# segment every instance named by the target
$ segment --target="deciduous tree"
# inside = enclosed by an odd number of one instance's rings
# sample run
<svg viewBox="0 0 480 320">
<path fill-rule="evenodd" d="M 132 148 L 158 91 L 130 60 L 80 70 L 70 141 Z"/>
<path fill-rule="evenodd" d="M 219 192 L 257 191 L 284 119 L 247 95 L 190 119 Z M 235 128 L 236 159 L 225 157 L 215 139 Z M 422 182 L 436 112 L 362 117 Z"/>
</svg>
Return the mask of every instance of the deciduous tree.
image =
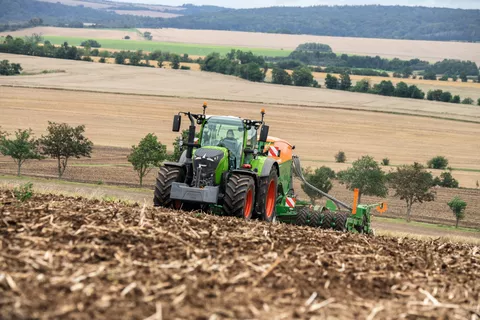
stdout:
<svg viewBox="0 0 480 320">
<path fill-rule="evenodd" d="M 465 210 L 467 206 L 467 203 L 460 198 L 461 197 L 455 196 L 449 203 L 448 201 L 448 205 L 452 211 L 456 219 L 456 228 L 458 228 L 458 225 L 459 221 L 464 219 L 465 215 Z"/>
<path fill-rule="evenodd" d="M 39 143 L 37 139 L 33 136 L 31 129 L 24 130 L 20 129 L 15 132 L 15 138 L 9 139 L 7 135 L 0 132 L 0 153 L 4 155 L 12 158 L 17 165 L 17 175 L 20 176 L 21 172 L 21 167 L 25 161 L 34 159 L 39 160 L 43 158 L 39 151 Z"/>
<path fill-rule="evenodd" d="M 380 168 L 377 162 L 371 156 L 363 156 L 363 157 L 353 162 L 352 167 L 346 170 L 338 172 L 338 177 L 340 182 L 345 185 L 348 189 L 353 191 L 357 187 L 359 190 L 359 203 L 363 194 L 373 196 L 386 197 L 388 193 L 388 189 L 386 185 L 386 175 Z"/>
<path fill-rule="evenodd" d="M 73 157 L 77 158 L 84 157 L 90 157 L 93 148 L 93 144 L 89 139 L 84 136 L 85 127 L 83 124 L 76 127 L 72 127 L 65 123 L 61 123 L 49 122 L 48 129 L 47 127 L 48 134 L 41 137 L 40 142 L 42 150 L 41 153 L 52 158 L 57 159 L 57 165 L 59 178 L 62 177 L 67 166 L 69 159 Z"/>
<path fill-rule="evenodd" d="M 321 166 L 323 167 L 318 168 L 313 172 L 308 168 L 304 174 L 304 175 L 307 182 L 317 188 L 326 193 L 327 193 L 332 189 L 333 185 L 331 179 L 335 179 L 335 172 L 331 169 L 325 166 Z M 301 186 L 303 191 L 309 196 L 311 202 L 315 204 L 316 200 L 317 200 L 323 197 L 323 195 L 312 189 L 307 185 L 303 183 Z"/>
<path fill-rule="evenodd" d="M 421 164 L 415 163 L 412 165 L 404 165 L 397 168 L 397 171 L 389 174 L 389 178 L 390 186 L 396 191 L 395 196 L 399 197 L 401 200 L 405 200 L 407 205 L 407 221 L 409 222 L 411 218 L 412 207 L 414 203 L 421 203 L 435 200 L 435 192 L 432 188 L 434 184 L 432 174 L 426 171 L 424 167 Z"/>
<path fill-rule="evenodd" d="M 160 143 L 157 138 L 153 133 L 149 133 L 139 142 L 138 146 L 132 146 L 131 152 L 128 157 L 128 161 L 132 164 L 134 169 L 137 173 L 139 177 L 140 186 L 144 185 L 143 184 L 143 178 L 155 167 L 159 167 L 164 160 L 166 159 L 167 155 L 166 150 L 166 146 Z"/>
</svg>

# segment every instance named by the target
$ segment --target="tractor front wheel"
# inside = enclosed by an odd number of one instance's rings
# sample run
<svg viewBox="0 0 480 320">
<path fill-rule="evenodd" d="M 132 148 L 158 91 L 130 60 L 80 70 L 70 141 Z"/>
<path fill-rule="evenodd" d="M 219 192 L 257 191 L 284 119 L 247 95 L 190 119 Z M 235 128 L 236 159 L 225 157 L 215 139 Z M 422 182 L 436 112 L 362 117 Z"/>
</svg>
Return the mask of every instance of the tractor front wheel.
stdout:
<svg viewBox="0 0 480 320">
<path fill-rule="evenodd" d="M 267 222 L 272 222 L 276 220 L 276 205 L 278 182 L 278 178 L 277 169 L 273 166 L 268 177 L 260 179 L 260 187 L 258 201 L 258 211 L 260 214 L 261 219 Z"/>
<path fill-rule="evenodd" d="M 154 207 L 165 207 L 177 209 L 180 209 L 182 205 L 181 201 L 171 199 L 170 196 L 172 184 L 174 182 L 181 182 L 183 178 L 184 174 L 182 168 L 176 167 L 164 166 L 160 168 L 156 182 L 154 194 Z"/>
<path fill-rule="evenodd" d="M 224 210 L 227 215 L 243 218 L 247 220 L 251 219 L 254 211 L 255 197 L 255 183 L 253 178 L 246 175 L 236 174 L 232 174 L 227 183 L 226 188 L 223 207 Z"/>
</svg>

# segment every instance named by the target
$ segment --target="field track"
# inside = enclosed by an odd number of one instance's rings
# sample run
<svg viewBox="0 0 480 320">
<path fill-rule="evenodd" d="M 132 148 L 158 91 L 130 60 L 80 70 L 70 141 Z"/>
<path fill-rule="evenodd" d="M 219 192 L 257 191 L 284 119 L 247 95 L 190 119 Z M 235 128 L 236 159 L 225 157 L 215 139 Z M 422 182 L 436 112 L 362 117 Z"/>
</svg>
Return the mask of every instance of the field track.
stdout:
<svg viewBox="0 0 480 320">
<path fill-rule="evenodd" d="M 0 292 L 1 298 L 0 319 L 59 318 L 94 319 L 160 319 L 195 318 L 199 319 L 252 318 L 261 319 L 360 318 L 375 317 L 384 319 L 415 318 L 474 318 L 479 315 L 479 295 L 477 281 L 480 276 L 480 260 L 478 248 L 472 245 L 343 234 L 280 224 L 271 225 L 255 222 L 244 222 L 238 219 L 185 213 L 56 196 L 34 196 L 33 201 L 18 206 L 8 191 L 0 191 L 2 223 L 0 227 L 2 249 L 0 253 Z"/>
</svg>

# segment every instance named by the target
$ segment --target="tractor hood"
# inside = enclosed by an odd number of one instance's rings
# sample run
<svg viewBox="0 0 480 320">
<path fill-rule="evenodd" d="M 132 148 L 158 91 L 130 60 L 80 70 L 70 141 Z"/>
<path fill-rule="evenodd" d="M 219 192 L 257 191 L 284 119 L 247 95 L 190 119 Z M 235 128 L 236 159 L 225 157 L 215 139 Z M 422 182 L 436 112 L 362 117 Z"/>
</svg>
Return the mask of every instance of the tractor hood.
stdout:
<svg viewBox="0 0 480 320">
<path fill-rule="evenodd" d="M 193 171 L 194 177 L 193 182 L 193 186 L 199 187 L 212 186 L 220 184 L 222 173 L 228 170 L 228 151 L 226 148 L 218 147 L 204 147 L 196 150 L 193 157 Z"/>
</svg>

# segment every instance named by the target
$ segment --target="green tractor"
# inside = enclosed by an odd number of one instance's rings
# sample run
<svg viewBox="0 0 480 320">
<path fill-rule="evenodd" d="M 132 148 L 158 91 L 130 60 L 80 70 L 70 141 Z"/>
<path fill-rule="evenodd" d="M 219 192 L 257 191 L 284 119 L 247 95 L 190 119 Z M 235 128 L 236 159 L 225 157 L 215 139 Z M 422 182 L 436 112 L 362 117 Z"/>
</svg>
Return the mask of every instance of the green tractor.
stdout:
<svg viewBox="0 0 480 320">
<path fill-rule="evenodd" d="M 180 132 L 182 115 L 188 117 L 190 123 L 187 142 L 181 145 L 186 147 L 178 162 L 165 162 L 159 171 L 154 192 L 154 206 L 188 210 L 199 210 L 211 212 L 215 214 L 239 217 L 245 219 L 259 218 L 268 222 L 279 220 L 283 222 L 364 233 L 371 233 L 370 222 L 370 209 L 375 206 L 355 205 L 353 209 L 344 203 L 311 186 L 329 199 L 324 208 L 313 207 L 309 202 L 297 201 L 293 186 L 293 174 L 306 182 L 302 174 L 299 158 L 292 154 L 295 147 L 284 140 L 268 136 L 269 128 L 264 121 L 265 112 L 262 108 L 260 121 L 228 116 L 207 116 L 205 112 L 207 107 L 204 103 L 202 113 L 181 112 L 174 116 L 173 132 Z M 196 141 L 196 125 L 200 126 L 199 137 Z"/>
</svg>

